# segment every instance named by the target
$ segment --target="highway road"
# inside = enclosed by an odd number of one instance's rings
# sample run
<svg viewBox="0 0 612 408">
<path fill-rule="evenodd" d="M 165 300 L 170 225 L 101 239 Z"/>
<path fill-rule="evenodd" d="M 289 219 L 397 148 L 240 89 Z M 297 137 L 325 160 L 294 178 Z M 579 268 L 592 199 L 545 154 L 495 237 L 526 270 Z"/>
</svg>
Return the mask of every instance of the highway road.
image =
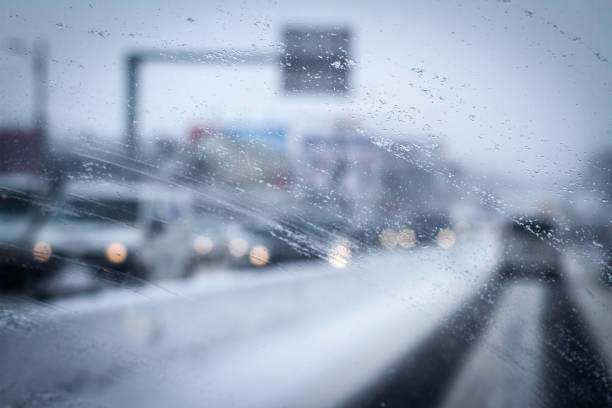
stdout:
<svg viewBox="0 0 612 408">
<path fill-rule="evenodd" d="M 345 269 L 334 269 L 324 262 L 286 264 L 256 271 L 203 270 L 192 279 L 133 287 L 111 287 L 100 291 L 39 302 L 7 295 L 2 299 L 1 366 L 11 368 L 0 372 L 1 400 L 7 406 L 78 406 L 223 407 L 460 406 L 604 406 L 609 403 L 610 323 L 604 329 L 588 318 L 605 315 L 612 293 L 579 269 L 592 267 L 584 251 L 568 252 L 566 280 L 556 285 L 535 281 L 499 282 L 495 271 L 499 250 L 493 235 L 484 232 L 459 241 L 452 249 L 429 248 L 364 255 L 353 259 Z M 591 287 L 591 296 L 583 290 L 586 281 Z"/>
</svg>

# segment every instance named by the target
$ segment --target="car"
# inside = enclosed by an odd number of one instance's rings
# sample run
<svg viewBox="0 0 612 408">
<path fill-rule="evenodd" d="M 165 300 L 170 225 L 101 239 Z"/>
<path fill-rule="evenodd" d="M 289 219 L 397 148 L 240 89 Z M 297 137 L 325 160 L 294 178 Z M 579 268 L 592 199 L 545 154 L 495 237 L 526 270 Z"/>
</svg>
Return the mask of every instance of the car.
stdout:
<svg viewBox="0 0 612 408">
<path fill-rule="evenodd" d="M 456 236 L 453 228 L 453 224 L 450 218 L 447 214 L 440 212 L 423 212 L 416 215 L 409 224 L 409 229 L 415 232 L 415 242 L 417 245 L 426 246 L 434 244 L 446 249 L 452 247 L 456 241 Z"/>
<path fill-rule="evenodd" d="M 186 272 L 190 252 L 182 243 L 189 230 L 190 216 L 189 195 L 157 185 L 148 185 L 140 183 L 124 184 L 109 182 L 92 183 L 74 182 L 67 185 L 52 215 L 37 235 L 35 246 L 44 247 L 58 261 L 48 267 L 56 269 L 69 263 L 76 263 L 92 268 L 98 275 L 123 280 L 130 276 L 142 279 L 161 279 L 183 276 Z"/>
<path fill-rule="evenodd" d="M 278 232 L 277 228 L 254 220 L 246 220 L 239 224 L 234 225 L 227 230 L 227 249 L 229 264 L 234 267 L 262 267 L 270 264 L 299 258 L 299 254 L 291 241 L 285 240 Z"/>
<path fill-rule="evenodd" d="M 187 245 L 191 249 L 191 253 L 188 268 L 190 275 L 194 273 L 199 269 L 215 264 L 223 264 L 227 262 L 230 257 L 229 248 L 229 242 L 232 238 L 245 235 L 241 230 L 236 219 L 237 215 L 217 203 L 206 202 L 202 200 L 198 200 L 194 203 L 193 214 L 193 221 L 191 222 Z"/>
<path fill-rule="evenodd" d="M 191 255 L 190 268 L 194 269 L 201 265 L 221 262 L 227 258 L 227 224 L 221 219 L 211 216 L 196 216 L 194 221 L 191 227 L 189 244 L 191 245 L 193 251 Z"/>
<path fill-rule="evenodd" d="M 505 222 L 502 228 L 502 253 L 499 268 L 502 278 L 530 278 L 543 279 L 547 281 L 558 281 L 561 274 L 561 257 L 558 246 L 560 242 L 556 226 L 552 218 L 540 215 L 515 217 Z"/>
<path fill-rule="evenodd" d="M 325 259 L 333 265 L 334 261 L 338 260 L 337 253 L 343 253 L 341 265 L 345 266 L 351 257 L 351 253 L 359 248 L 359 243 L 355 238 L 355 229 L 344 218 L 332 216 L 328 212 L 311 210 L 303 212 L 299 215 L 286 216 L 278 220 L 271 234 L 280 242 L 284 255 L 284 260 L 295 259 Z"/>
<path fill-rule="evenodd" d="M 5 174 L 0 177 L 0 286 L 4 288 L 13 288 L 26 286 L 47 278 L 43 264 L 54 262 L 43 247 L 34 245 L 32 237 L 43 221 L 40 204 L 45 203 L 48 193 L 48 185 L 35 175 L 21 173 L 19 174 Z"/>
<path fill-rule="evenodd" d="M 346 231 L 350 231 L 347 224 L 340 219 L 308 217 L 299 215 L 287 215 L 265 222 L 254 219 L 245 219 L 234 229 L 229 233 L 228 248 L 230 265 L 239 267 L 252 266 L 259 267 L 275 263 L 317 259 L 325 259 L 333 265 L 346 266 L 355 247 Z"/>
</svg>

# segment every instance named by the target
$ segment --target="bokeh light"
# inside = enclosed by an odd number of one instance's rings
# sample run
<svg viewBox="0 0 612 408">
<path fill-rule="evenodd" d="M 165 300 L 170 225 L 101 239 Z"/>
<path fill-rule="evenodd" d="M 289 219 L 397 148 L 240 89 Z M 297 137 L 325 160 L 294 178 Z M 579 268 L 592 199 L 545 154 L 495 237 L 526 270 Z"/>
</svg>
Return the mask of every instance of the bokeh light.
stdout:
<svg viewBox="0 0 612 408">
<path fill-rule="evenodd" d="M 202 235 L 198 235 L 194 240 L 193 245 L 195 252 L 201 255 L 207 255 L 213 250 L 214 246 L 214 242 L 210 237 Z"/>
<path fill-rule="evenodd" d="M 391 249 L 396 247 L 398 243 L 398 239 L 397 232 L 392 229 L 385 229 L 380 233 L 379 238 L 380 242 L 383 247 L 387 249 Z"/>
<path fill-rule="evenodd" d="M 266 265 L 269 261 L 270 257 L 270 252 L 265 246 L 261 245 L 257 245 L 250 250 L 249 257 L 250 263 L 256 266 L 262 266 Z"/>
<path fill-rule="evenodd" d="M 245 255 L 248 249 L 248 244 L 246 240 L 242 238 L 235 238 L 231 240 L 230 241 L 228 245 L 228 249 L 231 255 L 237 258 L 242 256 Z"/>
<path fill-rule="evenodd" d="M 107 246 L 106 251 L 106 257 L 108 261 L 115 264 L 119 264 L 125 261 L 127 257 L 127 249 L 123 244 L 119 243 L 112 243 Z"/>
<path fill-rule="evenodd" d="M 456 242 L 456 236 L 453 230 L 446 228 L 448 229 L 443 229 L 439 231 L 436 237 L 436 241 L 439 247 L 446 249 L 448 249 L 454 246 Z"/>
<path fill-rule="evenodd" d="M 33 249 L 33 256 L 36 261 L 41 262 L 46 262 L 51 258 L 52 250 L 50 244 L 43 241 L 41 241 L 36 243 Z"/>
<path fill-rule="evenodd" d="M 402 246 L 404 248 L 409 248 L 413 247 L 416 243 L 416 236 L 415 232 L 411 229 L 407 228 L 408 229 L 402 229 L 397 235 L 397 240 L 398 244 Z"/>
<path fill-rule="evenodd" d="M 351 251 L 347 244 L 341 243 L 342 244 L 337 244 L 333 246 L 328 255 L 328 261 L 333 267 L 338 268 L 342 268 L 346 267 L 351 257 Z"/>
</svg>

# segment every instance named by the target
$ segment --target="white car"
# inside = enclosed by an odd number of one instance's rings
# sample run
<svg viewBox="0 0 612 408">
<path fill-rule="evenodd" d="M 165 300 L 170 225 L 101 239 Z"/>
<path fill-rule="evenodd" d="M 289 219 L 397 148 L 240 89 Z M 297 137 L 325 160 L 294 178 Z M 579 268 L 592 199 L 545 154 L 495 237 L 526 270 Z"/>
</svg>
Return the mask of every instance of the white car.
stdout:
<svg viewBox="0 0 612 408">
<path fill-rule="evenodd" d="M 191 251 L 184 244 L 184 237 L 188 234 L 191 215 L 190 194 L 158 185 L 109 183 L 72 183 L 67 185 L 61 200 L 46 224 L 38 233 L 36 245 L 45 248 L 57 258 L 62 259 L 64 264 L 72 262 L 87 265 L 102 275 L 110 278 L 131 275 L 145 279 L 163 279 L 184 276 Z"/>
</svg>

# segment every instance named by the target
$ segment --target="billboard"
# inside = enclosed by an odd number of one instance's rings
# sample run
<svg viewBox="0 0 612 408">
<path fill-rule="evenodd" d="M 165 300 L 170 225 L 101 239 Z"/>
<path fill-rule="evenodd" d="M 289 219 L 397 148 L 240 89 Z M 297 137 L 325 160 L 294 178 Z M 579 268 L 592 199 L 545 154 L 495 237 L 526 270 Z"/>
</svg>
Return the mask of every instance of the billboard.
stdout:
<svg viewBox="0 0 612 408">
<path fill-rule="evenodd" d="M 302 26 L 287 27 L 284 33 L 284 50 L 281 61 L 285 91 L 291 93 L 312 93 L 345 94 L 349 89 L 350 61 L 350 31 L 346 28 L 333 27 L 329 28 Z"/>
</svg>

